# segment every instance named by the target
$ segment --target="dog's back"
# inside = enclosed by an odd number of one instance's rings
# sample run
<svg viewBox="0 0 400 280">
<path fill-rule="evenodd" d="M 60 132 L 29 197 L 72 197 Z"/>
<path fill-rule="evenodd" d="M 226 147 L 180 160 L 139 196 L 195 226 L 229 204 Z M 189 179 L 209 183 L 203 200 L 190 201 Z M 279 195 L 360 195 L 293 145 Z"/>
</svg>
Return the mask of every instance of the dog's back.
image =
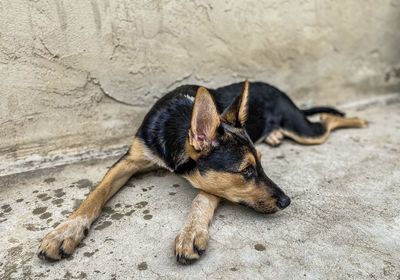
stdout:
<svg viewBox="0 0 400 280">
<path fill-rule="evenodd" d="M 158 100 L 146 116 L 137 134 L 151 150 L 164 160 L 165 160 L 166 166 L 175 171 L 182 161 L 182 157 L 181 153 L 184 149 L 185 142 L 188 134 L 195 96 L 199 86 L 195 85 L 185 85 L 177 88 Z M 268 84 L 260 82 L 250 82 L 249 107 L 249 111 L 248 118 L 246 122 L 246 130 L 253 142 L 257 142 L 272 131 L 281 127 L 282 123 L 287 119 L 304 118 L 304 116 L 292 101 L 282 92 L 276 88 Z M 227 108 L 240 93 L 245 83 L 241 82 L 222 87 L 215 90 L 209 89 L 210 94 L 213 96 L 217 109 L 220 114 Z"/>
</svg>

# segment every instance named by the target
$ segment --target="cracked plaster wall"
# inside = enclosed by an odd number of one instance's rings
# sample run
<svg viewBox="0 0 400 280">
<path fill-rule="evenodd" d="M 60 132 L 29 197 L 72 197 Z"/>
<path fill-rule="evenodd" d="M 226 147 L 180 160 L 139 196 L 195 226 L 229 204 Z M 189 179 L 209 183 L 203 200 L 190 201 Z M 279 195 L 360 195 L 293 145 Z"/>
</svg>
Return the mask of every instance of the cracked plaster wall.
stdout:
<svg viewBox="0 0 400 280">
<path fill-rule="evenodd" d="M 365 95 L 399 91 L 400 0 L 351 0 L 347 1 L 323 0 L 211 1 L 207 0 L 176 1 L 80 0 L 65 1 L 57 0 L 14 0 L 0 2 L 0 157 L 19 158 L 35 153 L 43 154 L 66 147 L 79 147 L 84 144 L 107 145 L 132 136 L 147 108 L 164 93 L 183 83 L 197 83 L 213 87 L 248 78 L 270 82 L 287 91 L 301 104 L 328 103 L 335 104 L 353 100 Z"/>
</svg>

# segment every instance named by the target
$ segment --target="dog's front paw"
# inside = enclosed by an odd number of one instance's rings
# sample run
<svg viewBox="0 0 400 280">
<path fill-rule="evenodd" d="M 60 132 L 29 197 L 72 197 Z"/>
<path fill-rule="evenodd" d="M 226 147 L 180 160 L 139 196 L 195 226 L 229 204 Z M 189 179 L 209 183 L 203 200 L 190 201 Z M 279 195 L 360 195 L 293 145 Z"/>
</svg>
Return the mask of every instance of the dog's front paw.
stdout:
<svg viewBox="0 0 400 280">
<path fill-rule="evenodd" d="M 184 264 L 190 264 L 197 260 L 203 254 L 207 247 L 208 239 L 208 230 L 206 229 L 197 228 L 192 226 L 188 228 L 184 228 L 179 235 L 175 238 L 175 251 L 176 259 L 179 263 Z"/>
<path fill-rule="evenodd" d="M 363 128 L 369 127 L 368 126 L 368 121 L 364 119 L 359 119 L 360 123 L 360 127 Z"/>
<path fill-rule="evenodd" d="M 90 225 L 88 219 L 79 217 L 80 218 L 71 218 L 57 226 L 56 228 L 45 236 L 41 242 L 38 253 L 38 257 L 42 259 L 49 260 L 58 260 L 69 257 L 73 252 L 82 239 L 88 234 L 88 230 Z"/>
</svg>

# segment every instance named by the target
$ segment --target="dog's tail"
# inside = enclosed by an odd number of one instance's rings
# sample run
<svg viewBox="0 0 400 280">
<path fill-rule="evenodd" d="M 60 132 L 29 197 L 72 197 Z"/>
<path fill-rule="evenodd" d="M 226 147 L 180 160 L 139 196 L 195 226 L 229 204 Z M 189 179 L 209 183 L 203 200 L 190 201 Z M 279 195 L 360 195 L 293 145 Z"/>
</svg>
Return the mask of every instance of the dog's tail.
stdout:
<svg viewBox="0 0 400 280">
<path fill-rule="evenodd" d="M 320 113 L 327 113 L 343 117 L 345 116 L 345 113 L 338 110 L 334 108 L 330 107 L 312 107 L 312 108 L 301 110 L 306 116 L 308 116 Z"/>
</svg>

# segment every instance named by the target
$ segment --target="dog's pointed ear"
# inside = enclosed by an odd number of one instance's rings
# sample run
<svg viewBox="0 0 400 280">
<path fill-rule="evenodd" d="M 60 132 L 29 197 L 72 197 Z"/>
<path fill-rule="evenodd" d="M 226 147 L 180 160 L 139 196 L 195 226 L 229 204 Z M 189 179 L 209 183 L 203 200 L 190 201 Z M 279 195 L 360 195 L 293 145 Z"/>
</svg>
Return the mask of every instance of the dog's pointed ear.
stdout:
<svg viewBox="0 0 400 280">
<path fill-rule="evenodd" d="M 247 79 L 244 83 L 243 88 L 241 94 L 236 97 L 232 103 L 223 113 L 221 117 L 222 120 L 236 127 L 239 127 L 244 125 L 247 119 L 248 112 L 249 94 L 249 83 Z"/>
<path fill-rule="evenodd" d="M 189 133 L 189 144 L 197 151 L 202 151 L 209 148 L 215 144 L 216 138 L 216 131 L 220 123 L 220 118 L 215 104 L 213 99 L 211 95 L 207 89 L 203 87 L 199 87 L 195 99 L 192 113 L 191 126 Z"/>
</svg>

